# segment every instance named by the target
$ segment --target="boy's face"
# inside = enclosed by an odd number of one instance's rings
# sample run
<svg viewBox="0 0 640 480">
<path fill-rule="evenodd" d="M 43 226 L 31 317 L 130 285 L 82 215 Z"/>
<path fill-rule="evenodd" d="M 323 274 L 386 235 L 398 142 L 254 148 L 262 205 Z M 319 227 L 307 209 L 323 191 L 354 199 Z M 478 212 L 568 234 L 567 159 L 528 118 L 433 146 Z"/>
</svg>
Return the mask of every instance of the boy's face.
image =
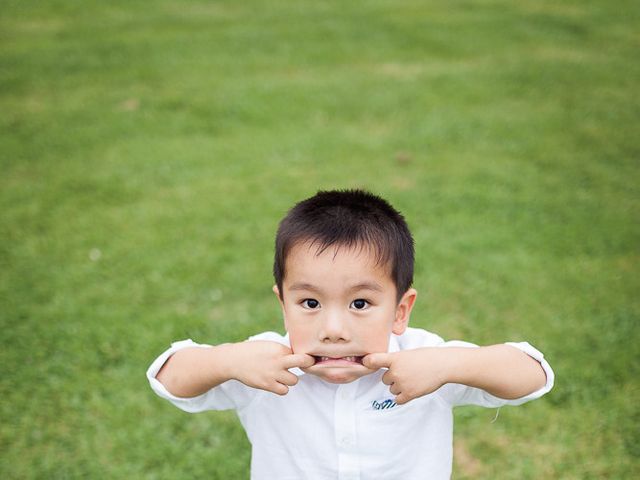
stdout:
<svg viewBox="0 0 640 480">
<path fill-rule="evenodd" d="M 395 287 L 387 265 L 376 265 L 375 256 L 365 248 L 331 247 L 318 255 L 316 247 L 306 242 L 293 247 L 287 257 L 281 304 L 293 352 L 310 354 L 317 362 L 311 367 L 304 369 L 305 373 L 316 375 L 331 383 L 348 383 L 373 372 L 361 364 L 362 358 L 367 354 L 387 351 L 390 333 L 401 334 L 405 331 L 417 292 L 413 288 L 406 292 L 398 304 Z"/>
</svg>

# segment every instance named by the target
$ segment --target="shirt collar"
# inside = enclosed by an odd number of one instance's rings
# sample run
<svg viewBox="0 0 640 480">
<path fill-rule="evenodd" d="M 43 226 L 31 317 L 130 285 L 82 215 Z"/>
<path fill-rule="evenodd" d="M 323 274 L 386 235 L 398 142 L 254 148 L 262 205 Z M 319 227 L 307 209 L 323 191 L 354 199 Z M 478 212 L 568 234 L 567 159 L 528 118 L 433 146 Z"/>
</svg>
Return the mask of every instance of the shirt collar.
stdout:
<svg viewBox="0 0 640 480">
<path fill-rule="evenodd" d="M 400 351 L 400 347 L 398 339 L 398 336 L 394 334 L 393 333 L 390 337 L 389 345 L 388 349 L 388 353 L 394 353 Z"/>
</svg>

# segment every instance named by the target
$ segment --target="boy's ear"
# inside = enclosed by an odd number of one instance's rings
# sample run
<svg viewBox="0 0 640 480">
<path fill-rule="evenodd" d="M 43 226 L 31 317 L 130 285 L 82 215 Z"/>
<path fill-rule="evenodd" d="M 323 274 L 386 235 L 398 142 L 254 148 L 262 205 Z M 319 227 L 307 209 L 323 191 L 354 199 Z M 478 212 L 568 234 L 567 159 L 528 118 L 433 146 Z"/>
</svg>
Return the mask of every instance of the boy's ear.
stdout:
<svg viewBox="0 0 640 480">
<path fill-rule="evenodd" d="M 278 299 L 279 302 L 282 308 L 284 308 L 283 301 L 278 288 L 277 284 L 274 284 L 272 288 L 272 290 Z"/>
<path fill-rule="evenodd" d="M 411 287 L 402 297 L 396 309 L 396 314 L 392 329 L 392 333 L 399 335 L 403 334 L 407 328 L 413 306 L 417 297 L 417 291 Z"/>
<path fill-rule="evenodd" d="M 280 305 L 285 328 L 288 332 L 287 321 L 286 313 L 285 311 L 283 299 L 280 294 L 277 284 L 273 285 L 272 290 L 276 296 Z"/>
</svg>

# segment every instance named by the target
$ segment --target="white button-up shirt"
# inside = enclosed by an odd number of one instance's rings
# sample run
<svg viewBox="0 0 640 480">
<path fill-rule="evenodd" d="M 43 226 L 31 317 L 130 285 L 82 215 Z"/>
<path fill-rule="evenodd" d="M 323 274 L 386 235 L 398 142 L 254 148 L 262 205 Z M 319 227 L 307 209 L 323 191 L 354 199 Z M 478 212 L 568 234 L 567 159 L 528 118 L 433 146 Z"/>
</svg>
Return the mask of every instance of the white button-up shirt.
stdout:
<svg viewBox="0 0 640 480">
<path fill-rule="evenodd" d="M 514 400 L 500 399 L 482 390 L 458 384 L 447 384 L 431 394 L 413 400 L 403 405 L 395 404 L 393 395 L 381 380 L 383 369 L 347 384 L 337 385 L 328 383 L 313 375 L 308 375 L 297 369 L 290 370 L 299 376 L 299 381 L 285 397 L 248 387 L 238 381 L 230 380 L 195 398 L 176 398 L 155 378 L 161 367 L 172 354 L 185 347 L 208 347 L 186 340 L 174 344 L 154 361 L 147 372 L 149 382 L 156 393 L 186 412 L 235 409 L 252 445 L 251 478 L 255 480 L 335 480 L 378 480 L 449 479 L 452 470 L 453 406 L 469 404 L 493 407 L 505 405 L 518 405 L 541 396 L 553 388 L 554 374 L 540 352 L 527 343 L 511 343 L 540 362 L 547 376 L 546 386 L 528 396 Z M 456 341 L 446 342 L 438 336 L 420 329 L 409 328 L 402 336 L 391 335 L 389 352 L 431 346 L 476 346 L 468 343 Z M 289 346 L 288 337 L 268 331 L 249 340 L 271 340 Z"/>
</svg>

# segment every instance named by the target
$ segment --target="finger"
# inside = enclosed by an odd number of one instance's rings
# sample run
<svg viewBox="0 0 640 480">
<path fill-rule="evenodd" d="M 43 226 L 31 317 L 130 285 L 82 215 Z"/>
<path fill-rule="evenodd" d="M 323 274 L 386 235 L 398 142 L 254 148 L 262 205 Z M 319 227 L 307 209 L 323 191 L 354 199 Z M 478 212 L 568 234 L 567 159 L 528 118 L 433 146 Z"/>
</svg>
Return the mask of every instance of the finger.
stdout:
<svg viewBox="0 0 640 480">
<path fill-rule="evenodd" d="M 289 390 L 289 387 L 280 383 L 275 382 L 264 389 L 271 392 L 282 396 L 287 394 Z"/>
<path fill-rule="evenodd" d="M 363 365 L 368 368 L 376 370 L 382 368 L 386 368 L 390 367 L 391 361 L 391 355 L 387 353 L 374 353 L 365 356 L 362 361 Z"/>
<path fill-rule="evenodd" d="M 401 388 L 396 384 L 394 384 L 390 386 L 389 390 L 391 393 L 395 395 L 399 395 L 401 392 Z"/>
<path fill-rule="evenodd" d="M 288 372 L 289 371 L 285 371 L 280 374 L 276 380 L 280 383 L 289 386 L 293 386 L 297 384 L 298 382 L 298 377 L 292 373 Z"/>
<path fill-rule="evenodd" d="M 293 353 L 293 352 L 291 348 L 285 345 L 279 343 L 277 342 L 273 342 L 278 344 L 280 346 L 280 350 L 283 355 L 289 355 Z"/>
<path fill-rule="evenodd" d="M 390 385 L 394 383 L 393 373 L 391 371 L 387 371 L 382 377 L 382 382 L 387 385 Z"/>
<path fill-rule="evenodd" d="M 307 368 L 312 366 L 315 364 L 315 360 L 312 356 L 305 354 L 293 354 L 287 355 L 284 359 L 284 369 L 297 368 Z"/>
<path fill-rule="evenodd" d="M 396 404 L 400 405 L 404 404 L 408 402 L 413 399 L 409 396 L 410 395 L 403 393 L 398 394 L 395 399 Z"/>
<path fill-rule="evenodd" d="M 269 352 L 273 352 L 274 355 L 278 355 L 282 356 L 287 355 L 292 353 L 291 348 L 278 342 L 267 340 L 246 340 L 241 343 L 253 345 L 260 345 L 264 346 L 265 350 Z"/>
</svg>

